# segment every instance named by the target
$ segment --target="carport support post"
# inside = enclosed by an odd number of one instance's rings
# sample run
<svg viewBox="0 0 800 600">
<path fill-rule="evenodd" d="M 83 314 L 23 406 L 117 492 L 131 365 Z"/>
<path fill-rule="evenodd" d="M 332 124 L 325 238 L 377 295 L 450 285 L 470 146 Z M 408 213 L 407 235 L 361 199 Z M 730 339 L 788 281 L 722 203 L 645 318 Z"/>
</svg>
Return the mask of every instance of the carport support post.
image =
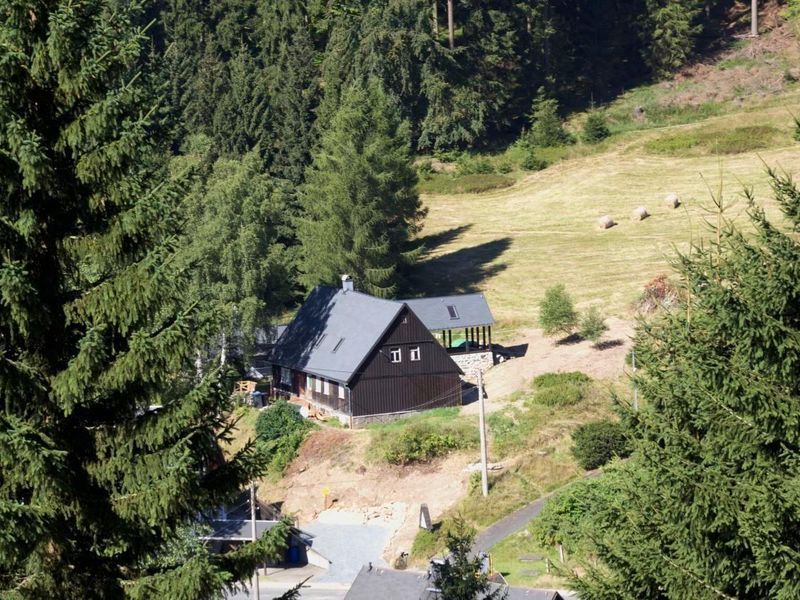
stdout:
<svg viewBox="0 0 800 600">
<path fill-rule="evenodd" d="M 484 497 L 488 496 L 488 476 L 487 453 L 487 447 L 485 421 L 485 409 L 484 400 L 483 379 L 482 370 L 478 370 L 478 383 L 479 409 L 480 442 L 481 450 L 481 471 L 482 493 Z"/>
<path fill-rule="evenodd" d="M 251 528 L 251 537 L 252 543 L 255 543 L 257 538 L 256 525 L 256 504 L 255 483 L 252 483 L 250 490 Z M 254 592 L 254 596 L 255 600 L 260 600 L 259 577 L 258 572 L 258 568 L 256 568 L 253 575 L 251 588 Z"/>
</svg>

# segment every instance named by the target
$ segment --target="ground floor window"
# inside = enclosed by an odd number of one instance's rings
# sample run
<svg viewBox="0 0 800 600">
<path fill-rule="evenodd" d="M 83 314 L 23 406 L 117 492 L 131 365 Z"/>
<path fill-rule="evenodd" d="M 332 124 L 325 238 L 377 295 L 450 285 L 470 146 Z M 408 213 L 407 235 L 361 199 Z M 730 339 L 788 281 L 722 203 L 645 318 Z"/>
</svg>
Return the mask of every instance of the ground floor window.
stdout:
<svg viewBox="0 0 800 600">
<path fill-rule="evenodd" d="M 318 378 L 316 379 L 315 380 L 315 390 L 318 394 L 322 392 L 322 380 Z"/>
<path fill-rule="evenodd" d="M 329 381 L 325 380 L 323 383 L 323 392 L 325 395 L 329 395 L 330 393 L 330 386 Z"/>
<path fill-rule="evenodd" d="M 291 370 L 287 368 L 281 367 L 280 376 L 281 384 L 287 385 L 291 385 Z"/>
<path fill-rule="evenodd" d="M 345 399 L 345 387 L 339 383 L 338 388 L 338 395 L 339 399 Z"/>
</svg>

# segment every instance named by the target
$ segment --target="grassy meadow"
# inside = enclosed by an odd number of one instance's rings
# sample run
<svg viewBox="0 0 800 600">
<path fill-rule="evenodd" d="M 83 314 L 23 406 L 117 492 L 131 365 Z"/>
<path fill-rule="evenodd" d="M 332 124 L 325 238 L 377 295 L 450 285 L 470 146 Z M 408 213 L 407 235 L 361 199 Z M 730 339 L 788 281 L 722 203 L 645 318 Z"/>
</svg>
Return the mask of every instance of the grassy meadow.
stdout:
<svg viewBox="0 0 800 600">
<path fill-rule="evenodd" d="M 598 146 L 578 144 L 567 149 L 570 154 L 544 170 L 527 174 L 515 173 L 519 180 L 511 187 L 474 194 L 443 193 L 422 195 L 429 212 L 421 236 L 429 251 L 414 277 L 420 293 L 435 294 L 485 291 L 498 324 L 496 335 L 501 340 L 536 322 L 538 304 L 546 287 L 563 282 L 581 307 L 596 302 L 607 315 L 630 316 L 643 286 L 656 275 L 669 272 L 670 257 L 708 234 L 710 197 L 721 189 L 732 218 L 742 219 L 746 207 L 740 193 L 749 186 L 774 215 L 764 164 L 800 173 L 800 144 L 793 139 L 794 125 L 789 111 L 800 113 L 800 93 L 788 93 L 777 106 L 773 98 L 759 105 L 705 118 L 697 123 L 619 132 Z M 678 192 L 683 205 L 675 210 L 663 203 L 666 193 Z M 641 222 L 631 219 L 632 210 L 644 205 L 652 216 Z M 608 214 L 619 224 L 601 232 L 596 220 Z"/>
</svg>

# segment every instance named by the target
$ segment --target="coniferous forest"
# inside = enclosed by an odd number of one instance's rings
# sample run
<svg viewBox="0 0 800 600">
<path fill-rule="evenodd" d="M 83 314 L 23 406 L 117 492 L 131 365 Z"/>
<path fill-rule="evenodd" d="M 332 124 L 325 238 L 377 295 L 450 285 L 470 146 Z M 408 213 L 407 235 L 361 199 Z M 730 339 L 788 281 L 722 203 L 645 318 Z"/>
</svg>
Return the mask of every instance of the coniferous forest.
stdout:
<svg viewBox="0 0 800 600">
<path fill-rule="evenodd" d="M 229 339 L 248 352 L 257 330 L 275 321 L 315 286 L 350 272 L 365 292 L 388 299 L 409 291 L 408 272 L 424 250 L 416 239 L 426 213 L 417 192 L 416 154 L 494 148 L 530 132 L 532 111 L 587 109 L 640 82 L 666 77 L 712 43 L 725 0 L 160 0 L 5 0 L 0 6 L 0 338 L 0 596 L 12 598 L 213 598 L 251 574 L 257 563 L 280 556 L 288 523 L 236 551 L 214 555 L 186 533 L 199 513 L 224 505 L 264 471 L 267 450 L 253 443 L 230 455 L 221 451 L 233 428 L 229 380 L 216 355 Z M 595 569 L 584 583 L 586 598 L 687 596 L 711 591 L 722 597 L 797 597 L 797 423 L 781 413 L 797 398 L 797 242 L 753 210 L 758 239 L 750 242 L 731 228 L 721 249 L 679 264 L 696 299 L 692 311 L 639 334 L 638 347 L 653 369 L 641 378 L 644 393 L 663 400 L 650 412 L 625 415 L 643 466 L 618 476 L 619 496 L 643 511 L 633 522 L 615 503 L 599 504 L 598 519 L 612 531 L 595 547 L 608 568 Z M 738 523 L 721 496 L 743 470 L 752 486 L 750 521 Z M 775 194 L 797 230 L 798 192 L 790 180 L 774 175 Z M 742 420 L 724 407 L 768 397 L 775 401 L 752 421 Z M 704 482 L 693 512 L 679 510 L 690 493 L 688 479 Z M 738 310 L 728 281 L 745 289 L 748 311 Z M 734 446 L 714 427 L 726 418 L 738 437 Z M 658 493 L 662 483 L 676 479 L 671 496 Z M 692 568 L 671 570 L 664 557 Z M 660 545 L 670 535 L 677 547 Z"/>
</svg>

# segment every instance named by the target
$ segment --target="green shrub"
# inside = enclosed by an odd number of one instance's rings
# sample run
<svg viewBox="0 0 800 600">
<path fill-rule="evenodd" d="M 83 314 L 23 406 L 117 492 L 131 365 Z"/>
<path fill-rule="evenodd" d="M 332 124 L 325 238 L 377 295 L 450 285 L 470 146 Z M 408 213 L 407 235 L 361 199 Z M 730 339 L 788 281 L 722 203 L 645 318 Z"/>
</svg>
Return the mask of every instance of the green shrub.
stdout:
<svg viewBox="0 0 800 600">
<path fill-rule="evenodd" d="M 533 385 L 540 390 L 544 388 L 564 385 L 567 384 L 573 384 L 583 386 L 587 385 L 591 382 L 591 378 L 587 375 L 578 371 L 567 372 L 547 373 L 538 376 L 533 379 Z"/>
<path fill-rule="evenodd" d="M 478 175 L 493 174 L 495 171 L 494 167 L 489 160 L 483 157 L 472 157 L 466 154 L 461 156 L 457 162 L 457 173 L 462 176 L 467 175 Z"/>
<path fill-rule="evenodd" d="M 510 160 L 504 159 L 498 164 L 497 171 L 502 174 L 507 174 L 513 172 L 513 165 Z"/>
<path fill-rule="evenodd" d="M 284 400 L 279 400 L 270 407 L 262 411 L 259 415 L 255 426 L 257 438 L 263 441 L 272 441 L 299 431 L 304 431 L 307 427 L 307 422 L 300 414 L 298 409 Z"/>
<path fill-rule="evenodd" d="M 447 454 L 451 451 L 473 447 L 477 439 L 477 431 L 470 427 L 467 431 L 462 427 L 435 426 L 425 422 L 412 422 L 406 427 L 396 432 L 385 432 L 386 438 L 383 445 L 383 455 L 385 460 L 392 464 L 402 465 L 417 462 L 425 462 Z"/>
<path fill-rule="evenodd" d="M 531 150 L 525 156 L 521 163 L 521 168 L 528 171 L 539 171 L 547 168 L 548 164 L 546 161 L 540 158 Z"/>
<path fill-rule="evenodd" d="M 591 112 L 588 117 L 584 125 L 583 132 L 583 139 L 586 143 L 593 144 L 598 143 L 607 138 L 610 134 L 605 118 L 601 112 Z"/>
<path fill-rule="evenodd" d="M 266 444 L 269 451 L 270 459 L 269 472 L 275 476 L 280 476 L 296 456 L 299 449 L 312 425 L 302 417 L 296 407 L 283 400 L 279 400 L 272 406 L 264 410 L 260 413 L 256 422 L 256 439 L 258 443 Z"/>
<path fill-rule="evenodd" d="M 558 111 L 558 101 L 548 97 L 543 87 L 539 91 L 534 100 L 530 117 L 531 125 L 529 136 L 531 145 L 547 147 L 567 144 L 573 141 L 568 132 L 564 130 Z"/>
<path fill-rule="evenodd" d="M 536 403 L 551 407 L 565 407 L 577 404 L 584 398 L 584 386 L 572 383 L 557 386 L 549 387 L 540 390 L 535 393 L 533 399 Z"/>
<path fill-rule="evenodd" d="M 416 168 L 419 178 L 427 180 L 432 176 L 434 172 L 431 160 L 424 160 L 419 163 Z"/>
<path fill-rule="evenodd" d="M 579 335 L 583 338 L 596 343 L 608 328 L 599 310 L 596 306 L 591 306 L 581 317 L 579 327 Z"/>
<path fill-rule="evenodd" d="M 584 398 L 586 389 L 591 380 L 588 376 L 580 372 L 565 372 L 563 373 L 547 373 L 534 378 L 533 383 L 535 390 L 533 401 L 538 404 L 553 407 L 564 407 L 576 404 Z"/>
<path fill-rule="evenodd" d="M 627 457 L 630 453 L 630 445 L 621 424 L 613 421 L 603 420 L 580 425 L 572 434 L 573 445 L 571 449 L 573 455 L 581 468 L 589 470 L 598 468 L 606 464 L 614 457 Z"/>
<path fill-rule="evenodd" d="M 578 316 L 571 297 L 562 283 L 548 288 L 540 305 L 539 318 L 539 323 L 546 335 L 553 335 L 560 332 L 567 334 L 571 333 L 577 323 Z"/>
</svg>

